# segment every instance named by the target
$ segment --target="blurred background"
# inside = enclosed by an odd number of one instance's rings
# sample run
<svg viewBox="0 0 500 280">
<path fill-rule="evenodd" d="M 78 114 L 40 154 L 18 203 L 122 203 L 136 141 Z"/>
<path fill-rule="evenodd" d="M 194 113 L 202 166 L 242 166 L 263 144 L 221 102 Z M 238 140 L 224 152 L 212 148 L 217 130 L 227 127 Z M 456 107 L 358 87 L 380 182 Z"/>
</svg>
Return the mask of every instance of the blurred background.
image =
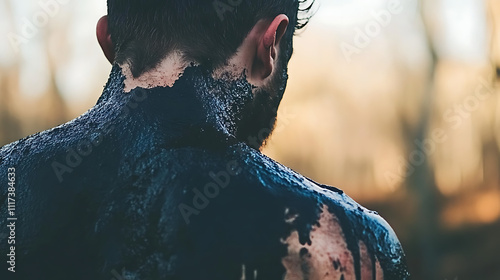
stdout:
<svg viewBox="0 0 500 280">
<path fill-rule="evenodd" d="M 295 41 L 295 53 L 290 65 L 290 81 L 280 112 L 276 130 L 264 150 L 267 155 L 321 183 L 337 186 L 360 203 L 379 212 L 393 226 L 405 248 L 413 279 L 500 280 L 500 107 L 500 0 L 317 0 L 315 16 L 306 30 L 299 33 Z M 99 18 L 107 12 L 105 0 L 72 1 L 68 0 L 0 0 L 0 85 L 0 146 L 36 132 L 47 129 L 73 119 L 93 106 L 100 95 L 111 68 L 101 53 L 95 38 L 95 26 Z"/>
</svg>

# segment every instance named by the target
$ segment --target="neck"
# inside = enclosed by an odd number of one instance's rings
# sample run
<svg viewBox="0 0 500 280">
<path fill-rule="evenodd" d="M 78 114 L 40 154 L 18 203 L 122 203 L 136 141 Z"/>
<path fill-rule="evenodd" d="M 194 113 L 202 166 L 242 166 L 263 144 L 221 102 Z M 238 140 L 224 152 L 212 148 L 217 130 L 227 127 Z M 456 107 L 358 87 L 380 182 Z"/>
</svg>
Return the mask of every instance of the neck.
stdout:
<svg viewBox="0 0 500 280">
<path fill-rule="evenodd" d="M 242 121 L 246 121 L 244 117 L 247 111 L 251 109 L 254 98 L 252 91 L 253 87 L 246 81 L 244 73 L 236 76 L 229 73 L 214 79 L 211 72 L 200 66 L 188 66 L 180 77 L 170 86 L 158 86 L 150 88 L 138 87 L 131 89 L 123 70 L 120 66 L 115 65 L 113 69 L 103 94 L 98 103 L 103 105 L 110 104 L 111 109 L 120 111 L 124 121 L 131 125 L 143 127 L 150 134 L 156 134 L 150 137 L 169 138 L 178 138 L 179 141 L 188 142 L 185 137 L 195 138 L 204 137 L 221 137 L 225 139 L 238 139 L 238 128 Z"/>
<path fill-rule="evenodd" d="M 132 73 L 131 66 L 127 63 L 120 65 L 122 72 L 125 77 L 124 86 L 124 91 L 127 93 L 133 89 L 138 87 L 146 89 L 150 89 L 156 87 L 172 87 L 182 74 L 187 67 L 195 63 L 192 63 L 184 59 L 183 54 L 179 51 L 174 51 L 159 62 L 157 66 L 150 70 L 141 74 L 139 77 L 134 77 Z"/>
</svg>

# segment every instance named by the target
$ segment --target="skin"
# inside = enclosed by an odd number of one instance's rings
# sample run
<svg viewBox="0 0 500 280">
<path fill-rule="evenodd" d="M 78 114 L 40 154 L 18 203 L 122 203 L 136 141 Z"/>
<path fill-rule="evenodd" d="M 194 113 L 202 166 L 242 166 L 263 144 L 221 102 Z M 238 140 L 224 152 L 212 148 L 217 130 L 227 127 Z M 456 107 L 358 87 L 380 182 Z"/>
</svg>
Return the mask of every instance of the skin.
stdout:
<svg viewBox="0 0 500 280">
<path fill-rule="evenodd" d="M 282 242 L 288 245 L 288 255 L 281 260 L 286 270 L 285 280 L 291 280 L 308 279 L 312 280 L 321 279 L 356 279 L 354 262 L 352 254 L 348 248 L 342 227 L 334 213 L 329 212 L 326 206 L 323 206 L 323 212 L 310 234 L 312 245 L 301 245 L 296 230 Z M 289 24 L 288 16 L 284 15 L 279 15 L 272 20 L 260 20 L 251 31 L 237 51 L 229 60 L 228 64 L 222 68 L 214 71 L 214 78 L 220 77 L 222 73 L 230 72 L 236 75 L 244 70 L 247 75 L 247 81 L 258 88 L 270 83 L 277 65 L 277 58 L 280 51 L 279 44 Z M 128 65 L 121 65 L 125 78 L 126 92 L 137 87 L 147 88 L 172 86 L 193 61 L 185 61 L 182 55 L 182 51 L 177 51 L 167 57 L 154 69 L 136 78 L 133 77 Z M 385 279 L 378 259 L 371 259 L 368 254 L 368 250 L 363 241 L 359 240 L 359 253 L 361 257 L 361 279 Z M 105 56 L 113 63 L 111 59 L 114 55 L 112 42 L 107 31 L 107 18 L 103 17 L 99 22 L 97 28 L 97 36 Z M 306 249 L 308 253 L 308 258 L 305 262 L 301 254 Z M 302 261 L 308 266 L 308 272 L 305 276 Z M 331 260 L 337 260 L 333 267 Z"/>
<path fill-rule="evenodd" d="M 78 118 L 56 128 L 30 136 L 0 148 L 0 171 L 15 167 L 16 187 L 16 276 L 20 279 L 177 279 L 181 280 L 280 279 L 408 279 L 403 250 L 394 232 L 381 217 L 359 205 L 339 189 L 319 184 L 266 157 L 258 150 L 263 143 L 252 138 L 256 134 L 269 135 L 287 81 L 286 66 L 290 53 L 281 43 L 289 23 L 286 16 L 280 15 L 273 19 L 259 21 L 226 66 L 208 71 L 202 66 L 182 59 L 182 50 L 170 54 L 154 69 L 134 79 L 127 65 L 114 65 L 103 94 L 95 106 Z M 105 54 L 113 62 L 112 45 L 105 16 L 97 25 L 97 36 Z M 0 229 L 8 226 L 7 198 L 11 195 L 7 188 L 0 188 Z M 6 264 L 11 245 L 0 239 L 0 262 Z M 1 269 L 0 279 L 11 279 L 8 271 Z M 0 184 L 7 186 L 7 176 L 2 176 Z"/>
<path fill-rule="evenodd" d="M 246 37 L 236 53 L 229 60 L 226 66 L 220 68 L 214 71 L 214 78 L 218 78 L 221 74 L 230 72 L 237 76 L 245 70 L 248 82 L 257 87 L 261 87 L 270 83 L 277 65 L 277 58 L 280 52 L 279 47 L 281 40 L 287 29 L 289 22 L 287 15 L 279 15 L 273 21 L 265 20 L 260 20 Z M 126 64 L 120 66 L 126 78 L 125 83 L 126 87 L 124 92 L 129 92 L 134 88 L 140 87 L 149 89 L 156 87 L 171 87 L 178 79 L 189 65 L 196 62 L 183 59 L 182 50 L 176 50 L 161 61 L 157 67 L 141 75 L 140 77 L 134 78 L 130 70 L 130 66 Z M 113 64 L 114 51 L 111 37 L 108 32 L 107 16 L 103 16 L 99 21 L 97 25 L 97 37 L 100 45 L 107 59 Z"/>
</svg>

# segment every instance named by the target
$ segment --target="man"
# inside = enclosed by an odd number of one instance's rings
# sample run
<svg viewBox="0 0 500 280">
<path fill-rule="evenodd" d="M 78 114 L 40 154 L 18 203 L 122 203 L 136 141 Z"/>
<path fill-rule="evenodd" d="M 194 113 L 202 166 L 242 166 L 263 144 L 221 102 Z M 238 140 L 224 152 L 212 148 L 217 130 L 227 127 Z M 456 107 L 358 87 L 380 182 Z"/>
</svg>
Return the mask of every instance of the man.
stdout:
<svg viewBox="0 0 500 280">
<path fill-rule="evenodd" d="M 250 0 L 246 1 L 158 0 L 108 0 L 108 16 L 99 20 L 96 34 L 104 53 L 113 65 L 110 78 L 96 106 L 76 120 L 3 147 L 0 151 L 0 169 L 3 173 L 1 193 L 3 202 L 0 217 L 1 228 L 9 231 L 0 244 L 5 266 L 1 274 L 22 279 L 290 279 L 408 279 L 402 248 L 388 224 L 376 214 L 358 205 L 338 189 L 320 185 L 267 158 L 258 151 L 272 130 L 287 81 L 287 65 L 292 53 L 292 36 L 302 23 L 298 0 Z"/>
</svg>

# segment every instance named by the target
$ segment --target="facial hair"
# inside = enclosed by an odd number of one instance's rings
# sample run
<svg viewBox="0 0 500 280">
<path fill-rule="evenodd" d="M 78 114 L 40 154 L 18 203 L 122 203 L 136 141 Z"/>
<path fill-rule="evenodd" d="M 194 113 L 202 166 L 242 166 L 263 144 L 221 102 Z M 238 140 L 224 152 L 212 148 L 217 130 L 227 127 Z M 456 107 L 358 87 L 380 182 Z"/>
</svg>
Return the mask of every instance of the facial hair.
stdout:
<svg viewBox="0 0 500 280">
<path fill-rule="evenodd" d="M 245 143 L 255 149 L 260 150 L 265 144 L 275 127 L 278 109 L 286 88 L 288 78 L 287 59 L 287 52 L 283 50 L 278 58 L 276 71 L 273 75 L 269 84 L 253 90 L 254 96 L 253 101 L 248 104 L 244 110 L 243 117 L 238 124 L 238 128 L 236 134 L 236 138 L 240 141 Z"/>
</svg>

